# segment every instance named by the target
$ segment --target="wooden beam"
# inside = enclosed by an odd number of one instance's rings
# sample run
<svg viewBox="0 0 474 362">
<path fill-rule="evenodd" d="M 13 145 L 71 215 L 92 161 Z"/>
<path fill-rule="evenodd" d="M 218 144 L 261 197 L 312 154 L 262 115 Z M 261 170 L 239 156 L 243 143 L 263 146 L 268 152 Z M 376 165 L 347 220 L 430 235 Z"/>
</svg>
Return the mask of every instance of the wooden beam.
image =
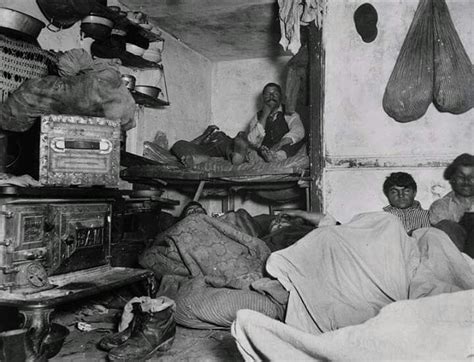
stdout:
<svg viewBox="0 0 474 362">
<path fill-rule="evenodd" d="M 323 148 L 323 116 L 324 94 L 324 69 L 325 55 L 322 40 L 322 29 L 317 28 L 313 21 L 308 26 L 308 37 L 309 97 L 309 110 L 310 116 L 309 139 L 310 173 L 310 210 L 314 212 L 323 212 L 323 196 L 321 186 L 324 163 Z"/>
</svg>

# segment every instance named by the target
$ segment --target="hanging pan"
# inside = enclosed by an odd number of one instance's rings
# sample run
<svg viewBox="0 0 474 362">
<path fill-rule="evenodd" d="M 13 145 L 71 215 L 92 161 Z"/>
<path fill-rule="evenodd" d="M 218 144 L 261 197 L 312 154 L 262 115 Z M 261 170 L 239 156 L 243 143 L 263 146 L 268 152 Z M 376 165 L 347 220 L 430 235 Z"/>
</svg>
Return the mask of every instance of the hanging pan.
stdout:
<svg viewBox="0 0 474 362">
<path fill-rule="evenodd" d="M 0 8 L 0 27 L 4 29 L 36 39 L 45 25 L 43 22 L 31 16 L 18 11 L 7 8 Z"/>
<path fill-rule="evenodd" d="M 49 31 L 57 31 L 69 28 L 86 16 L 91 12 L 96 4 L 96 0 L 36 0 L 39 8 L 50 23 L 47 27 Z M 58 29 L 54 29 L 52 26 L 56 27 Z"/>
</svg>

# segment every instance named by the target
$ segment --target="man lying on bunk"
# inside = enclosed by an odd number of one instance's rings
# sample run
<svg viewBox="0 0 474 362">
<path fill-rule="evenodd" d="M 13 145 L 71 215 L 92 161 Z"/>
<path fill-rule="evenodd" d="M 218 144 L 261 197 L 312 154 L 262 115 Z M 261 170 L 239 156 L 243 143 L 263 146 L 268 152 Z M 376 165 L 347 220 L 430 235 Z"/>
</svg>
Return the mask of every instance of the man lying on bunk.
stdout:
<svg viewBox="0 0 474 362">
<path fill-rule="evenodd" d="M 213 157 L 225 158 L 235 165 L 239 165 L 249 160 L 249 152 L 256 151 L 267 162 L 281 161 L 296 154 L 305 142 L 305 130 L 298 113 L 294 112 L 288 115 L 282 102 L 282 91 L 280 85 L 273 83 L 268 83 L 262 90 L 262 109 L 251 119 L 247 132 L 240 132 L 233 138 L 218 130 L 217 126 L 209 126 L 202 135 L 191 141 L 179 140 L 172 146 L 171 151 L 186 165 L 190 167 L 207 161 Z"/>
</svg>

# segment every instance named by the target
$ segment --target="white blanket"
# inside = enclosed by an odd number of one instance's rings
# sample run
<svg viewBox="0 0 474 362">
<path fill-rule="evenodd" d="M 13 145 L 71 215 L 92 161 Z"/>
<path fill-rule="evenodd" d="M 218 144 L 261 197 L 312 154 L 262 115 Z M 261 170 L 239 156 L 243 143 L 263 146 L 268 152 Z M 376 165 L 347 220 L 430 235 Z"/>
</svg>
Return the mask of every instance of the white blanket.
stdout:
<svg viewBox="0 0 474 362">
<path fill-rule="evenodd" d="M 277 338 L 281 348 L 273 347 L 274 357 L 284 356 L 284 348 L 299 350 L 306 357 L 319 358 L 320 349 L 313 350 L 314 335 L 365 322 L 378 314 L 382 307 L 397 301 L 473 289 L 474 283 L 472 264 L 457 249 L 445 233 L 433 228 L 418 229 L 410 238 L 396 216 L 381 212 L 357 215 L 349 224 L 320 228 L 310 233 L 293 246 L 272 254 L 267 263 L 267 269 L 290 293 L 286 319 L 286 325 L 261 319 L 252 314 L 249 321 L 239 315 L 233 329 L 239 345 L 251 356 L 260 356 L 268 341 Z M 453 321 L 455 330 L 460 322 L 472 321 L 472 299 L 470 309 L 466 307 L 466 296 L 457 306 L 463 306 L 460 311 L 452 310 L 456 317 Z M 247 326 L 253 330 L 278 328 L 269 336 L 260 331 L 255 334 L 247 334 Z M 435 309 L 432 314 L 434 323 L 442 323 L 437 319 L 441 311 Z M 387 325 L 387 342 L 398 329 L 392 330 Z M 390 306 L 396 315 L 396 303 Z M 409 320 L 413 315 L 407 314 L 403 317 Z M 248 353 L 248 348 L 241 346 L 253 346 Z M 419 332 L 425 333 L 424 326 Z M 466 331 L 460 329 L 461 336 Z M 336 342 L 334 352 L 338 350 Z M 390 315 L 395 320 L 399 317 Z M 264 358 L 270 357 L 263 353 Z"/>
<path fill-rule="evenodd" d="M 236 321 L 232 327 L 232 333 L 236 339 L 238 348 L 246 361 L 268 360 L 273 361 L 301 361 L 308 360 L 333 361 L 350 360 L 354 361 L 411 360 L 450 360 L 468 360 L 474 356 L 473 319 L 473 305 L 474 291 L 465 291 L 393 303 L 383 308 L 377 316 L 360 325 L 346 327 L 339 330 L 318 335 L 307 333 L 250 310 L 242 310 L 238 312 Z"/>
<path fill-rule="evenodd" d="M 345 326 L 359 324 L 376 315 L 382 307 L 392 302 L 406 299 L 474 288 L 472 269 L 445 233 L 432 227 L 416 230 L 412 238 L 408 236 L 398 218 L 385 212 L 372 212 L 358 215 L 345 225 L 321 227 L 308 234 L 294 245 L 271 254 L 266 265 L 268 272 L 277 279 L 290 293 L 285 322 L 306 332 L 320 333 L 334 330 Z"/>
</svg>

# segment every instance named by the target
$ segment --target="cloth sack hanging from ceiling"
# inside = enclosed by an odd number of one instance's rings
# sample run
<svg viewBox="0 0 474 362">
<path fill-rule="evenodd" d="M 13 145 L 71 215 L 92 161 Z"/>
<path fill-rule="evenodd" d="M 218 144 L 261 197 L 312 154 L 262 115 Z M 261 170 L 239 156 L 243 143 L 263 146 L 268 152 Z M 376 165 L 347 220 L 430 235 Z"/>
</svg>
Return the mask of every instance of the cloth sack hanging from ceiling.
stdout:
<svg viewBox="0 0 474 362">
<path fill-rule="evenodd" d="M 117 69 L 117 64 L 113 64 L 109 61 L 95 61 L 82 49 L 74 49 L 61 55 L 58 64 L 58 72 L 60 76 L 52 75 L 36 79 L 31 79 L 26 81 L 10 95 L 6 102 L 0 105 L 0 129 L 21 132 L 28 130 L 39 116 L 46 114 L 64 114 L 103 117 L 113 120 L 120 120 L 124 131 L 134 127 L 135 102 L 129 91 L 122 83 L 120 73 Z"/>
<path fill-rule="evenodd" d="M 383 108 L 388 115 L 397 121 L 402 123 L 414 121 L 424 115 L 432 101 L 433 97 L 433 29 L 432 23 L 433 13 L 431 0 L 420 0 L 413 19 L 388 82 L 383 98 Z"/>
<path fill-rule="evenodd" d="M 474 106 L 474 76 L 472 64 L 465 50 L 453 23 L 445 0 L 433 0 L 434 51 L 434 103 L 437 109 L 442 112 L 447 112 L 458 114 L 466 112 Z"/>
</svg>

